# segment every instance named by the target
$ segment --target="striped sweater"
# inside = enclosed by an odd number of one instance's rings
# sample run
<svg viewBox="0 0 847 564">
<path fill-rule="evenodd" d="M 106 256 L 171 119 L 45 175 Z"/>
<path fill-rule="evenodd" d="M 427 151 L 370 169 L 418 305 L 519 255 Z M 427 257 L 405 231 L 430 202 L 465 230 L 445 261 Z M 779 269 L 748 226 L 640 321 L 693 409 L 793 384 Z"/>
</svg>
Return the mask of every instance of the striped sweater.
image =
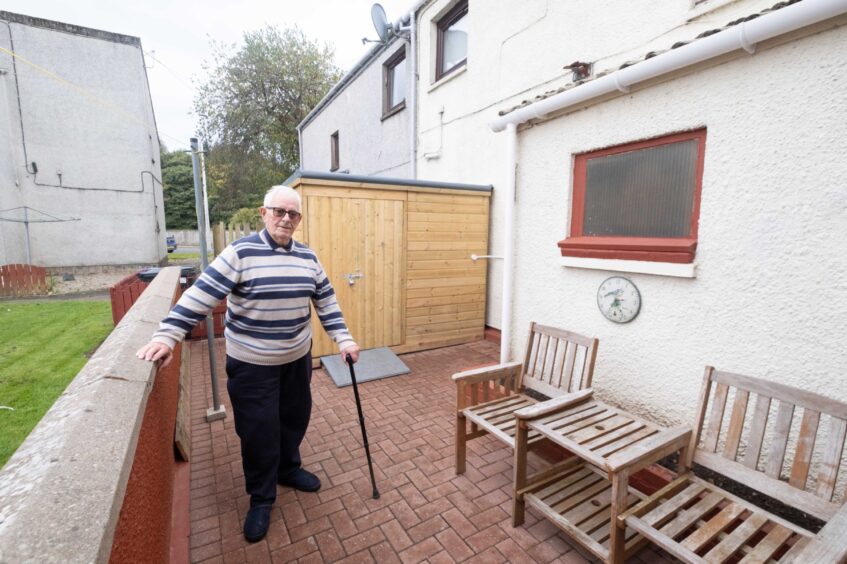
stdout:
<svg viewBox="0 0 847 564">
<path fill-rule="evenodd" d="M 280 365 L 299 359 L 310 350 L 312 337 L 310 302 L 314 307 L 323 327 L 341 350 L 355 344 L 348 330 L 331 284 L 313 251 L 303 244 L 292 240 L 287 248 L 279 245 L 264 231 L 238 240 L 224 250 L 181 297 L 159 327 L 152 340 L 173 347 L 222 300 L 228 296 L 225 330 L 227 354 L 238 360 L 259 365 Z"/>
</svg>

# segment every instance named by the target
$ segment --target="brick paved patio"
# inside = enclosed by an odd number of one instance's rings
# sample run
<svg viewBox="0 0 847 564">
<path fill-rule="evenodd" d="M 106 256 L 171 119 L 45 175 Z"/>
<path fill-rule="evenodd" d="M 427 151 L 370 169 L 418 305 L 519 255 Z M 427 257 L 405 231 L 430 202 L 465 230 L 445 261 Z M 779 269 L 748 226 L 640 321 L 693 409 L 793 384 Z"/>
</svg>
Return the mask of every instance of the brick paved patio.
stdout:
<svg viewBox="0 0 847 564">
<path fill-rule="evenodd" d="M 217 354 L 222 401 L 227 407 L 228 419 L 207 424 L 204 415 L 211 396 L 206 341 L 190 343 L 192 414 L 192 451 L 190 493 L 190 558 L 192 562 L 557 562 L 580 563 L 592 561 L 572 546 L 563 533 L 528 509 L 525 526 L 513 528 L 510 521 L 512 465 L 511 452 L 488 436 L 468 443 L 467 474 L 455 477 L 453 448 L 455 388 L 449 377 L 455 371 L 498 361 L 498 346 L 486 341 L 402 356 L 412 374 L 362 384 L 360 391 L 381 499 L 371 500 L 371 489 L 352 388 L 337 388 L 323 371 L 316 371 L 313 380 L 314 407 L 310 427 L 301 450 L 305 467 L 317 473 L 324 485 L 318 494 L 306 494 L 280 487 L 267 538 L 253 545 L 242 540 L 241 525 L 249 503 L 244 490 L 239 447 L 225 386 L 223 341 L 219 340 Z M 668 562 L 649 547 L 641 551 L 631 562 Z"/>
</svg>

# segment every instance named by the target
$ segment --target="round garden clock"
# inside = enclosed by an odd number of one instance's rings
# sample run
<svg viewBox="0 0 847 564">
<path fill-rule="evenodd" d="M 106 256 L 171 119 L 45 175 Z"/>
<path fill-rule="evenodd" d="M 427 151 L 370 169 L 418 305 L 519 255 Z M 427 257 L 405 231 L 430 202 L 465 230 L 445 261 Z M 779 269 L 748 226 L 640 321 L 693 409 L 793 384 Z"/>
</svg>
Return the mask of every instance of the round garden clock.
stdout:
<svg viewBox="0 0 847 564">
<path fill-rule="evenodd" d="M 626 323 L 631 321 L 638 315 L 641 305 L 641 297 L 639 291 L 632 281 L 622 276 L 613 276 L 603 281 L 598 290 L 597 297 L 598 307 L 603 315 L 611 321 L 618 323 Z"/>
</svg>

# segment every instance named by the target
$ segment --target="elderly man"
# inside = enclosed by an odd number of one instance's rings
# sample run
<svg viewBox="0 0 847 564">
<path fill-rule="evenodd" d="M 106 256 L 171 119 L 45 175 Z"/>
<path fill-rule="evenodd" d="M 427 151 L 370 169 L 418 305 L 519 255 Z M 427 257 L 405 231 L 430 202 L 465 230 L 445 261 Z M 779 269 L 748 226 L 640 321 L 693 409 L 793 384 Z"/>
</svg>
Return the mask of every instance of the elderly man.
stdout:
<svg viewBox="0 0 847 564">
<path fill-rule="evenodd" d="M 314 307 L 324 329 L 336 343 L 343 357 L 350 356 L 354 362 L 358 360 L 359 348 L 350 335 L 330 283 L 314 252 L 292 238 L 301 218 L 301 202 L 299 194 L 288 186 L 274 186 L 266 195 L 260 212 L 266 230 L 236 241 L 221 253 L 177 302 L 150 342 L 136 353 L 144 360 L 170 362 L 174 346 L 223 299 L 229 296 L 225 330 L 227 387 L 233 408 L 236 431 L 240 439 L 246 489 L 250 497 L 250 507 L 244 522 L 244 537 L 252 543 L 260 540 L 267 534 L 271 507 L 276 500 L 276 483 L 313 493 L 321 487 L 319 478 L 301 467 L 299 447 L 307 429 L 312 405 L 310 387 L 312 362 L 311 347 L 310 303 Z"/>
</svg>

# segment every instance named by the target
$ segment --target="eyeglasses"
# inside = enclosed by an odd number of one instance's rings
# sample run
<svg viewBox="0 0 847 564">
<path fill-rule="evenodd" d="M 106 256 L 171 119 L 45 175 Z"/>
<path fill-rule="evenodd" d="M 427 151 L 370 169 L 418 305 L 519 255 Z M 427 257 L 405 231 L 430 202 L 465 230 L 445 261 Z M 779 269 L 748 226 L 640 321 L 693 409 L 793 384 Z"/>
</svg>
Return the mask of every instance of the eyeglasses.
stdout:
<svg viewBox="0 0 847 564">
<path fill-rule="evenodd" d="M 287 214 L 289 218 L 293 221 L 297 220 L 301 217 L 301 213 L 297 211 L 284 209 L 285 208 L 271 207 L 265 207 L 265 209 L 273 213 L 273 217 L 282 218 Z"/>
</svg>

